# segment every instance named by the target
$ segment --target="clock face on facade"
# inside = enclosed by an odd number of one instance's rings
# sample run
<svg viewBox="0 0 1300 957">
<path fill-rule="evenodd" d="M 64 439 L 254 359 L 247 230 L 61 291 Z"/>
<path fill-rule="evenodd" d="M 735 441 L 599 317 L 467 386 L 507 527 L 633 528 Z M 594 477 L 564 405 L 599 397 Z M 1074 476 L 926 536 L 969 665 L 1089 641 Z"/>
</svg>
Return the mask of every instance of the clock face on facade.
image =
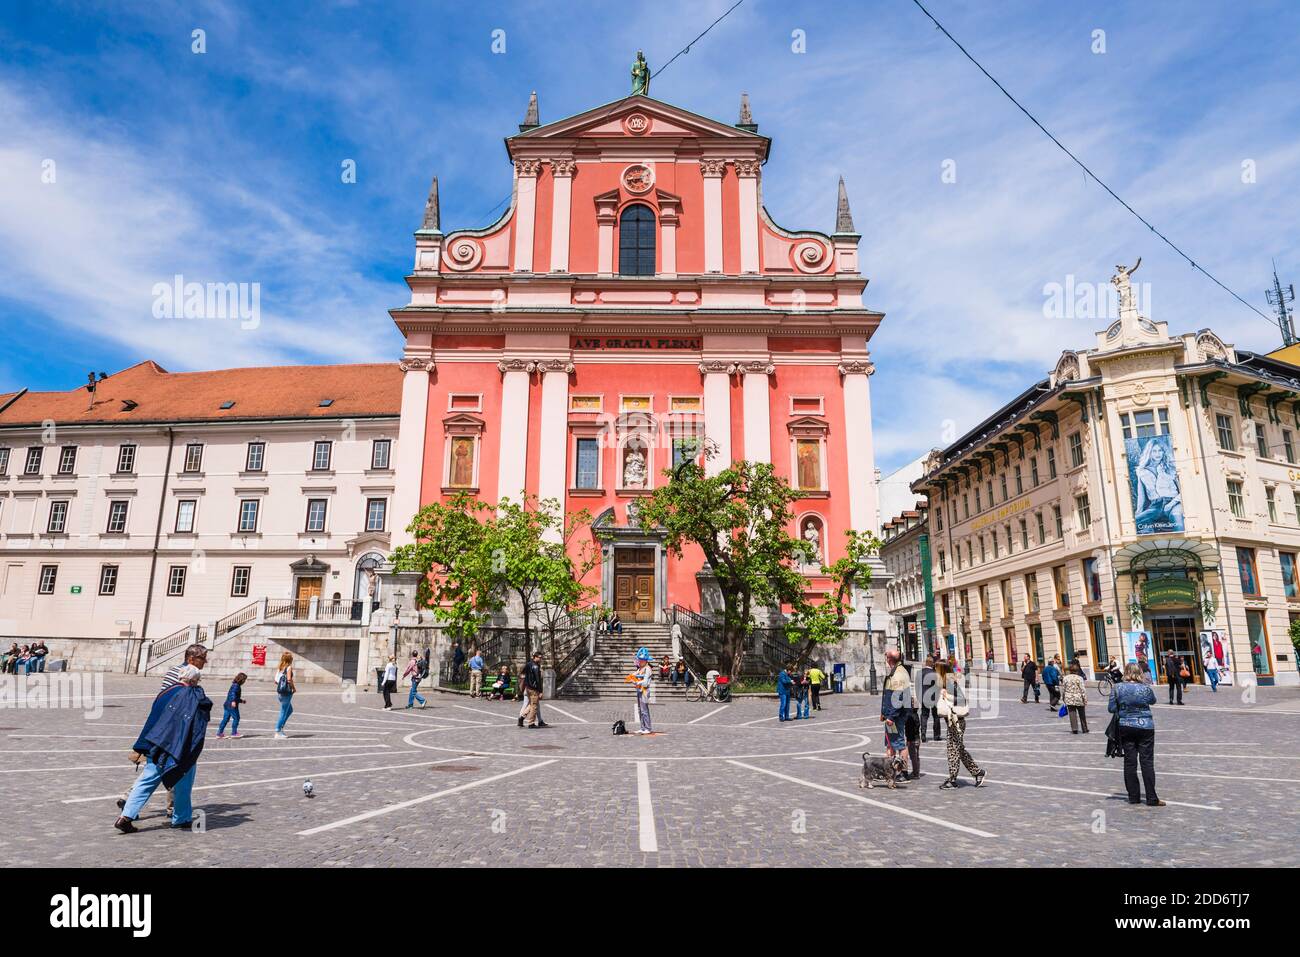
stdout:
<svg viewBox="0 0 1300 957">
<path fill-rule="evenodd" d="M 641 194 L 650 190 L 653 185 L 654 177 L 652 169 L 647 164 L 634 164 L 623 170 L 621 180 L 623 185 L 630 193 Z"/>
</svg>

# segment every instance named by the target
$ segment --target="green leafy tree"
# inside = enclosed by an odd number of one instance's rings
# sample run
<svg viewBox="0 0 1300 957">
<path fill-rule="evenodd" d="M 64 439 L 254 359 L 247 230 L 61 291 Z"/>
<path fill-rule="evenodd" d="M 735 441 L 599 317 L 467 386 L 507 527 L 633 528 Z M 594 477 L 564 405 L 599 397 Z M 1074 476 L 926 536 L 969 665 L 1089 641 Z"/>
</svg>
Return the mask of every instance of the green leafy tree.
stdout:
<svg viewBox="0 0 1300 957">
<path fill-rule="evenodd" d="M 811 607 L 805 595 L 807 581 L 796 566 L 815 560 L 813 546 L 789 533 L 793 519 L 791 504 L 800 496 L 785 480 L 776 475 L 771 464 L 740 461 L 710 477 L 696 461 L 689 460 L 664 473 L 670 480 L 644 499 L 639 515 L 644 526 L 664 529 L 666 548 L 679 558 L 688 543 L 701 548 L 721 591 L 723 609 L 717 667 L 728 674 L 740 674 L 746 638 L 754 631 L 754 613 L 758 608 L 791 606 L 796 618 L 807 615 Z M 807 627 L 822 628 L 820 621 Z"/>
<path fill-rule="evenodd" d="M 391 559 L 398 569 L 423 572 L 417 600 L 457 635 L 467 640 L 477 633 L 485 617 L 503 609 L 511 596 L 517 598 L 522 609 L 526 651 L 533 651 L 532 625 L 539 620 L 548 628 L 551 663 L 556 664 L 556 626 L 596 590 L 581 581 L 598 561 L 598 552 L 593 541 L 581 539 L 579 533 L 590 525 L 591 516 L 585 509 L 565 516 L 559 501 L 526 496 L 518 503 L 503 498 L 495 507 L 461 492 L 445 503 L 432 503 L 422 508 L 407 528 L 416 542 L 395 549 Z"/>
<path fill-rule="evenodd" d="M 1289 629 L 1289 636 L 1295 650 L 1297 665 L 1297 669 L 1300 670 L 1300 617 L 1291 622 Z"/>
<path fill-rule="evenodd" d="M 850 530 L 845 531 L 846 543 L 844 555 L 829 566 L 822 565 L 822 573 L 832 578 L 835 590 L 825 593 L 823 602 L 816 604 L 805 601 L 794 606 L 785 633 L 791 642 L 801 642 L 795 667 L 802 670 L 816 645 L 839 642 L 847 616 L 852 610 L 853 591 L 857 587 L 868 587 L 871 580 L 871 570 L 865 559 L 879 552 L 881 542 L 873 533 Z"/>
</svg>

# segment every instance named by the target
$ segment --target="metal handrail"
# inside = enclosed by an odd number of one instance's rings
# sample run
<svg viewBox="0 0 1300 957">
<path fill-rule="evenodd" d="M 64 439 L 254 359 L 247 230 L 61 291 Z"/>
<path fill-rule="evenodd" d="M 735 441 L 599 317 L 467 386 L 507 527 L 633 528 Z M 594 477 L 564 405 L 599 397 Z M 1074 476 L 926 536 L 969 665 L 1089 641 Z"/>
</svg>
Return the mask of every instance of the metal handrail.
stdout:
<svg viewBox="0 0 1300 957">
<path fill-rule="evenodd" d="M 215 636 L 220 637 L 251 621 L 256 619 L 259 602 L 254 602 L 216 621 Z"/>
</svg>

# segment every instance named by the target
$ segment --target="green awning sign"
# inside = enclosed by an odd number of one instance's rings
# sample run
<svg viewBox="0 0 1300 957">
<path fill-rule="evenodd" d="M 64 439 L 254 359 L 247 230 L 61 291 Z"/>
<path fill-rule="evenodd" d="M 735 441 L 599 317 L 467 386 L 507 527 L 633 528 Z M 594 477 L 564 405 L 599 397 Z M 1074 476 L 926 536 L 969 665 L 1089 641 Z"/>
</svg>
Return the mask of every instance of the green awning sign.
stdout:
<svg viewBox="0 0 1300 957">
<path fill-rule="evenodd" d="M 1197 583 L 1189 579 L 1167 578 L 1146 581 L 1143 586 L 1143 605 L 1147 607 L 1168 606 L 1172 605 L 1183 606 L 1196 606 L 1199 596 Z"/>
</svg>

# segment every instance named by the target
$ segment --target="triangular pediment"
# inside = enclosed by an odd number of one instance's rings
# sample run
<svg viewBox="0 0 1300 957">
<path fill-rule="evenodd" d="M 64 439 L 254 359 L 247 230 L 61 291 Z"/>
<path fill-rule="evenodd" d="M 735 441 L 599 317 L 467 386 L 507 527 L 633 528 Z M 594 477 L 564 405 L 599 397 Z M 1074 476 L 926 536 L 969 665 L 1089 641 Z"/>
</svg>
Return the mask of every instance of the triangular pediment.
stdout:
<svg viewBox="0 0 1300 957">
<path fill-rule="evenodd" d="M 665 138 L 681 139 L 692 138 L 708 142 L 729 141 L 735 144 L 750 144 L 765 159 L 770 145 L 768 138 L 643 95 L 632 95 L 557 121 L 546 124 L 509 138 L 508 143 L 520 146 L 540 140 L 569 140 L 585 138 L 626 138 L 630 140 Z M 638 116 L 648 122 L 643 130 L 637 130 Z"/>
</svg>

